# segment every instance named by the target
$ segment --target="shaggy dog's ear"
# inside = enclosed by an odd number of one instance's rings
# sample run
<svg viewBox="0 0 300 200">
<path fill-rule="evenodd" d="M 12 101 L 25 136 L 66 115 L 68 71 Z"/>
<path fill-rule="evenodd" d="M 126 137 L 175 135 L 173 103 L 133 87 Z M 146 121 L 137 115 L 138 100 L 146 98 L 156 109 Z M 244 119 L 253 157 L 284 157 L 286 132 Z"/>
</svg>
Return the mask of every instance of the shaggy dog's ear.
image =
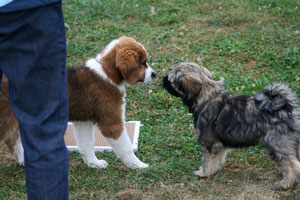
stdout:
<svg viewBox="0 0 300 200">
<path fill-rule="evenodd" d="M 210 79 L 212 79 L 212 76 L 209 70 L 204 67 L 202 69 L 204 74 Z"/>
<path fill-rule="evenodd" d="M 204 68 L 203 73 L 199 74 L 196 78 L 194 75 L 189 77 L 188 79 L 191 81 L 192 81 L 197 84 L 195 85 L 201 85 L 206 86 L 208 85 L 213 87 L 218 86 L 224 87 L 225 83 L 224 82 L 224 78 L 219 79 L 221 80 L 216 81 L 212 79 L 211 74 L 208 70 Z"/>
<path fill-rule="evenodd" d="M 202 89 L 202 85 L 198 78 L 194 78 L 190 76 L 191 77 L 185 77 L 181 87 L 183 88 L 184 92 L 184 96 L 182 97 L 183 103 L 189 107 L 189 112 L 193 113 L 194 107 L 193 109 L 194 104 Z"/>
<path fill-rule="evenodd" d="M 192 95 L 199 94 L 200 90 L 201 92 L 202 85 L 198 78 L 193 77 L 191 76 L 187 76 L 186 78 L 185 76 L 184 83 L 184 88 L 189 91 L 186 92 Z"/>
</svg>

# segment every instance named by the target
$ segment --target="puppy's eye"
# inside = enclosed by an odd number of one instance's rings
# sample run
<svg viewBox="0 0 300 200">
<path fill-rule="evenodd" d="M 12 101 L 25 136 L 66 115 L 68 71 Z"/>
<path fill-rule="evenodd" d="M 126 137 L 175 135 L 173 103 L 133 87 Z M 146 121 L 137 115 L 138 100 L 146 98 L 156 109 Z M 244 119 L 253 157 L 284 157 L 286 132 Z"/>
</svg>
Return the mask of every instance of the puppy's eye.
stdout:
<svg viewBox="0 0 300 200">
<path fill-rule="evenodd" d="M 145 61 L 141 63 L 141 65 L 145 65 L 146 67 L 147 63 L 146 61 Z"/>
</svg>

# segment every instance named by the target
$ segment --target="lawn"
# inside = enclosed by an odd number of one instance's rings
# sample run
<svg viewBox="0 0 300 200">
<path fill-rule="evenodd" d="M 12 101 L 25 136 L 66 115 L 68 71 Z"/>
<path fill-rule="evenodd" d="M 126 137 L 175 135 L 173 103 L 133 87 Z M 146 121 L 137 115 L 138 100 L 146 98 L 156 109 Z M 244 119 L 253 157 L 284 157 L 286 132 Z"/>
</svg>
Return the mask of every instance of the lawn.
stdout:
<svg viewBox="0 0 300 200">
<path fill-rule="evenodd" d="M 196 170 L 201 164 L 201 146 L 195 142 L 192 116 L 180 100 L 168 94 L 161 86 L 162 78 L 167 72 L 171 64 L 180 61 L 194 61 L 207 67 L 213 74 L 214 80 L 224 77 L 227 89 L 233 94 L 253 94 L 274 81 L 286 82 L 300 95 L 300 0 L 226 0 L 214 1 L 192 0 L 171 0 L 167 1 L 151 0 L 64 0 L 63 4 L 67 37 L 68 53 L 67 66 L 80 65 L 87 59 L 96 55 L 113 39 L 125 35 L 133 37 L 145 46 L 149 54 L 149 62 L 158 75 L 154 82 L 148 85 L 138 84 L 127 89 L 127 101 L 126 120 L 139 120 L 143 125 L 140 131 L 138 157 L 151 166 L 148 170 L 128 170 L 112 152 L 97 153 L 98 158 L 106 160 L 110 165 L 105 169 L 91 169 L 86 166 L 78 153 L 71 153 L 69 177 L 70 185 L 70 199 L 147 199 L 152 200 L 177 199 L 300 199 L 300 184 L 292 189 L 278 192 L 271 190 L 272 183 L 281 178 L 280 171 L 261 146 L 244 149 L 233 149 L 229 152 L 225 167 L 212 177 L 201 179 L 192 175 L 192 171 Z M 16 165 L 6 147 L 0 147 L 0 199 L 26 199 L 26 190 L 23 168 Z"/>
</svg>

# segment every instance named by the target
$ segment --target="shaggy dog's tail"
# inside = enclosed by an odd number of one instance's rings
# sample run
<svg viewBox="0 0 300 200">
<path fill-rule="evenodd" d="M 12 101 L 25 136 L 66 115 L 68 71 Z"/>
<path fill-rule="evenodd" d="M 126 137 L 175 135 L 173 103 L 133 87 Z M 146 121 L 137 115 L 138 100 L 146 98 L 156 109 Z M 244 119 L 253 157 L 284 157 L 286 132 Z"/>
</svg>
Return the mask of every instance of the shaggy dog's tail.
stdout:
<svg viewBox="0 0 300 200">
<path fill-rule="evenodd" d="M 295 120 L 292 126 L 296 134 L 295 137 L 295 147 L 296 159 L 291 159 L 295 167 L 296 171 L 300 174 L 300 116 L 300 108 L 297 97 L 296 93 L 287 85 L 283 83 L 276 83 L 276 82 L 264 88 L 262 92 L 254 95 L 254 99 L 257 107 L 260 111 L 269 113 L 271 116 L 275 114 L 281 120 L 291 122 L 291 119 Z"/>
<path fill-rule="evenodd" d="M 264 88 L 262 92 L 254 96 L 254 99 L 259 110 L 265 112 L 272 113 L 277 112 L 282 109 L 288 112 L 293 112 L 295 108 L 296 109 L 299 108 L 297 97 L 295 93 L 289 86 L 283 83 L 274 83 Z M 300 117 L 300 113 L 297 113 L 296 116 Z"/>
</svg>

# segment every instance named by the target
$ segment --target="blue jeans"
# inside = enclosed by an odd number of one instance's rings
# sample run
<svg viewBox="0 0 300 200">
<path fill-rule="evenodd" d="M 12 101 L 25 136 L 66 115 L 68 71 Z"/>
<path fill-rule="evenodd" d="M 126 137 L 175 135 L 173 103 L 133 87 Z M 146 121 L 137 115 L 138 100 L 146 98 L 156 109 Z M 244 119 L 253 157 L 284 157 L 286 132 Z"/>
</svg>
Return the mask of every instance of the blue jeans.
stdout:
<svg viewBox="0 0 300 200">
<path fill-rule="evenodd" d="M 69 199 L 68 184 L 69 154 L 64 142 L 64 134 L 66 129 L 68 118 L 68 101 L 67 84 L 65 64 L 66 56 L 66 47 L 64 23 L 61 5 L 61 3 L 55 3 L 49 5 L 22 11 L 7 13 L 0 13 L 0 72 L 4 73 L 9 79 L 9 92 L 11 105 L 19 123 L 22 142 L 24 148 L 25 166 L 26 185 L 29 199 L 56 200 Z"/>
</svg>

